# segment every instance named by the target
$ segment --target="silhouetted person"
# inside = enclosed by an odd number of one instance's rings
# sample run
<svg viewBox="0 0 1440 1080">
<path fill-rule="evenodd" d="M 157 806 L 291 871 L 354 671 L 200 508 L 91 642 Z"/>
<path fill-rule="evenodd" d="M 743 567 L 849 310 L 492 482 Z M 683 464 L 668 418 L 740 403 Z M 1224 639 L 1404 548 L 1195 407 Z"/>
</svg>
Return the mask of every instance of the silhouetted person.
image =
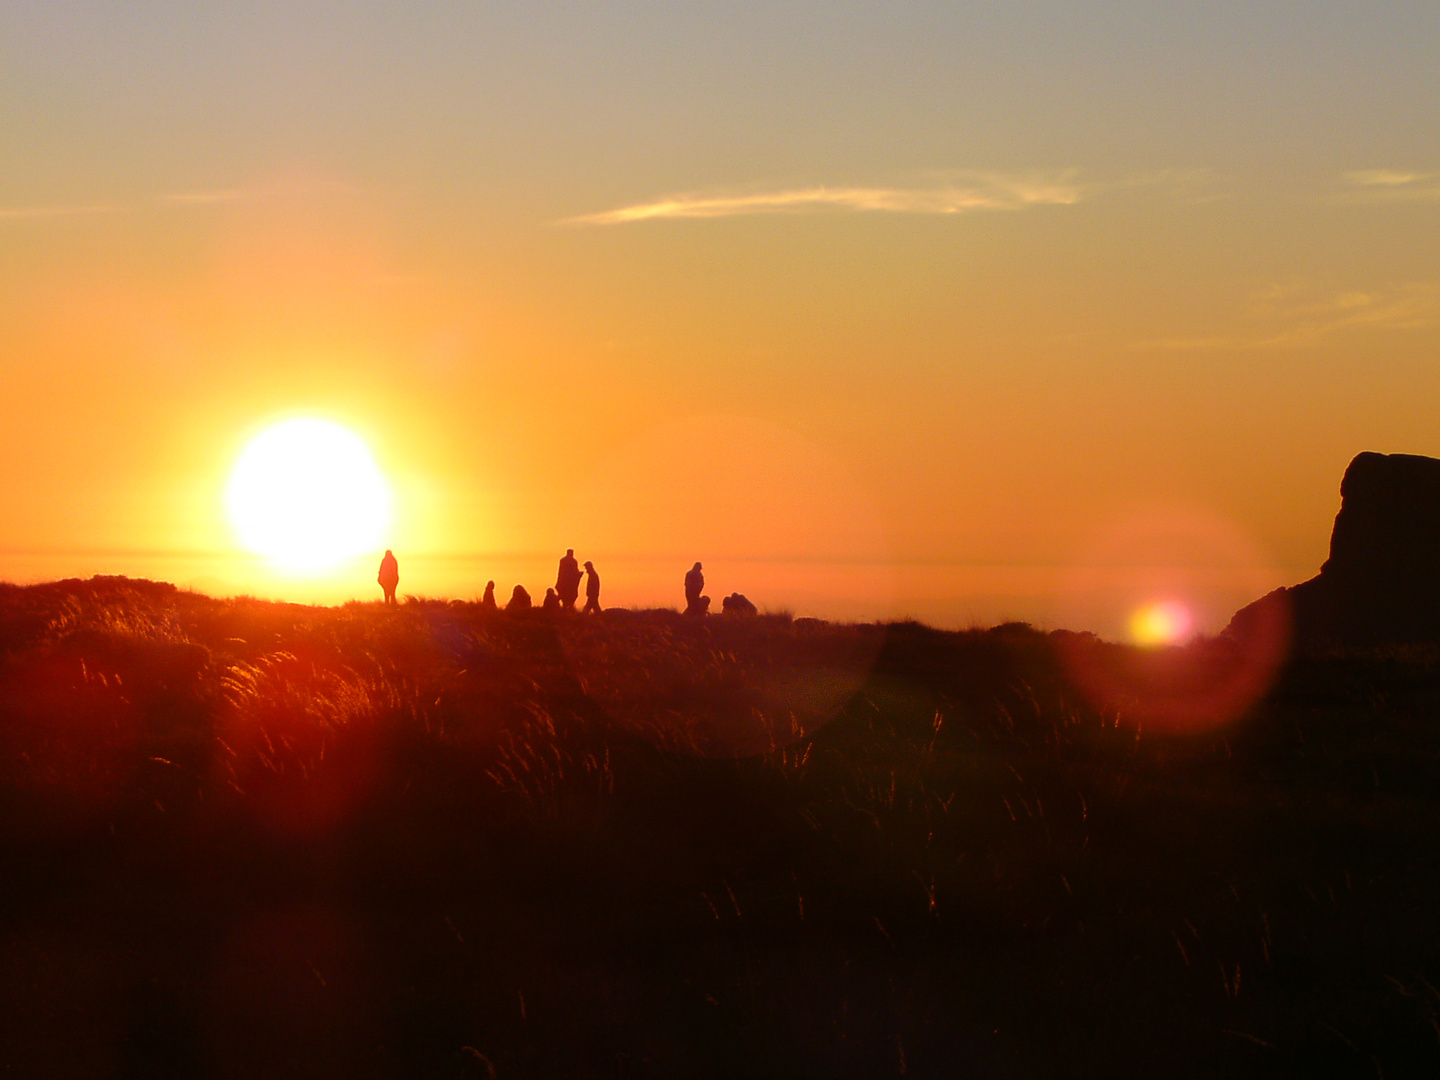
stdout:
<svg viewBox="0 0 1440 1080">
<path fill-rule="evenodd" d="M 532 602 L 527 590 L 521 585 L 517 584 L 514 588 L 512 595 L 505 608 L 506 611 L 528 611 L 532 609 Z"/>
<path fill-rule="evenodd" d="M 705 582 L 701 562 L 697 561 L 692 568 L 685 576 L 684 582 L 686 601 L 685 614 L 703 614 L 708 603 L 703 608 L 700 602 Z"/>
<path fill-rule="evenodd" d="M 482 609 L 487 610 L 498 610 L 498 606 L 495 597 L 495 582 L 491 580 L 487 582 L 481 602 Z"/>
<path fill-rule="evenodd" d="M 542 610 L 549 612 L 557 612 L 561 610 L 561 603 L 554 588 L 547 588 L 545 597 L 542 603 Z"/>
<path fill-rule="evenodd" d="M 742 594 L 735 592 L 722 599 L 722 613 L 727 614 L 752 616 L 758 614 L 758 608 Z"/>
<path fill-rule="evenodd" d="M 377 580 L 384 593 L 384 604 L 393 605 L 397 603 L 395 593 L 398 586 L 398 563 L 392 551 L 387 549 L 380 563 L 378 576 Z"/>
<path fill-rule="evenodd" d="M 566 555 L 560 560 L 555 590 L 560 601 L 566 610 L 573 610 L 578 594 L 582 575 L 572 549 L 567 549 Z"/>
<path fill-rule="evenodd" d="M 600 613 L 601 609 L 599 604 L 600 586 L 600 578 L 591 561 L 585 561 L 584 566 L 587 576 L 585 585 L 586 603 L 582 613 Z"/>
</svg>

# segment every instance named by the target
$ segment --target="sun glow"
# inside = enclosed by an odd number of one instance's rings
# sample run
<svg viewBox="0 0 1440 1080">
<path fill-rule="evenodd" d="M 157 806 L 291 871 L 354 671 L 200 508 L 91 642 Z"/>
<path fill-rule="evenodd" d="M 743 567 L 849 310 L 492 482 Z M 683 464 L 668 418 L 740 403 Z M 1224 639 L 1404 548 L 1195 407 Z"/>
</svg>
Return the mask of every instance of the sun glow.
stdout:
<svg viewBox="0 0 1440 1080">
<path fill-rule="evenodd" d="M 1189 608 L 1183 603 L 1173 600 L 1165 600 L 1148 604 L 1135 611 L 1128 622 L 1132 641 L 1143 646 L 1154 646 L 1178 644 L 1185 640 L 1192 630 L 1193 621 Z"/>
<path fill-rule="evenodd" d="M 368 447 L 356 433 L 330 421 L 307 418 L 284 421 L 262 431 L 249 442 L 234 466 L 226 490 L 226 509 L 242 547 L 271 559 L 278 567 L 297 573 L 324 571 L 352 557 L 381 548 L 391 517 L 391 492 Z"/>
</svg>

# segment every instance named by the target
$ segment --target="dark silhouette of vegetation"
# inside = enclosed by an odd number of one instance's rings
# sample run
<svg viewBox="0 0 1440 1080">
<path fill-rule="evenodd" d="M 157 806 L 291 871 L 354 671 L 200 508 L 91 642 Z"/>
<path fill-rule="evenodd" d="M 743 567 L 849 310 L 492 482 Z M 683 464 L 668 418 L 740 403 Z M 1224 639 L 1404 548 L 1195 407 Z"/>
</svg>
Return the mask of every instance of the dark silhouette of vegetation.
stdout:
<svg viewBox="0 0 1440 1080">
<path fill-rule="evenodd" d="M 1440 856 L 1440 652 L 1417 647 L 1296 660 L 1250 712 L 1220 727 L 1172 729 L 1089 703 L 1069 682 L 1058 652 L 1121 647 L 1012 625 L 955 634 L 916 625 L 835 625 L 770 615 L 725 620 L 613 609 L 588 620 L 498 615 L 479 604 L 416 600 L 326 608 L 206 597 L 155 583 L 101 578 L 0 591 L 0 1060 L 16 1076 L 718 1077 L 1411 1075 L 1440 1068 Z M 1126 651 L 1110 668 L 1157 678 L 1184 650 Z"/>
</svg>

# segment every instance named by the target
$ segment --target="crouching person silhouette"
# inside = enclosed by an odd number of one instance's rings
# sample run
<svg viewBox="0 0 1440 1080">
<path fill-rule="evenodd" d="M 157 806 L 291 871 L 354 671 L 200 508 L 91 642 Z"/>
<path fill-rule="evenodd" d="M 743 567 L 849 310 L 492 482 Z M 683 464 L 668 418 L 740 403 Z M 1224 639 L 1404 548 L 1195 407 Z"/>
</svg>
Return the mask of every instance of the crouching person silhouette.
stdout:
<svg viewBox="0 0 1440 1080">
<path fill-rule="evenodd" d="M 685 576 L 684 582 L 686 601 L 685 615 L 700 616 L 706 613 L 710 603 L 709 598 L 701 596 L 705 582 L 701 562 L 697 561 L 692 568 Z"/>
<path fill-rule="evenodd" d="M 758 614 L 758 609 L 749 599 L 742 594 L 735 592 L 723 598 L 722 603 L 722 613 L 727 615 L 750 616 Z"/>
<path fill-rule="evenodd" d="M 377 580 L 384 593 L 384 604 L 393 606 L 397 603 L 395 593 L 398 586 L 398 563 L 392 551 L 387 549 L 381 561 Z"/>
</svg>

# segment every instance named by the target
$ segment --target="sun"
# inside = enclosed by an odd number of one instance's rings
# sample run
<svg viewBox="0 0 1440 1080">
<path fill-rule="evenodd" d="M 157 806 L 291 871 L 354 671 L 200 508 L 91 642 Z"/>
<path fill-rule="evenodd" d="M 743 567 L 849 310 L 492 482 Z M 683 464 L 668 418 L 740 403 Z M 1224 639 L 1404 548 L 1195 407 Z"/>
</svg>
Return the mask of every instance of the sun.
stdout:
<svg viewBox="0 0 1440 1080">
<path fill-rule="evenodd" d="M 245 446 L 230 475 L 225 496 L 227 513 L 243 548 L 268 557 L 280 568 L 299 573 L 324 571 L 348 559 L 380 548 L 391 521 L 391 490 L 366 444 L 358 435 L 334 422 L 304 417 L 280 422 L 261 431 Z"/>
<path fill-rule="evenodd" d="M 1193 624 L 1191 612 L 1185 604 L 1176 600 L 1163 600 L 1145 605 L 1136 610 L 1130 618 L 1129 629 L 1133 641 L 1143 646 L 1155 646 L 1179 644 L 1189 635 Z"/>
</svg>

